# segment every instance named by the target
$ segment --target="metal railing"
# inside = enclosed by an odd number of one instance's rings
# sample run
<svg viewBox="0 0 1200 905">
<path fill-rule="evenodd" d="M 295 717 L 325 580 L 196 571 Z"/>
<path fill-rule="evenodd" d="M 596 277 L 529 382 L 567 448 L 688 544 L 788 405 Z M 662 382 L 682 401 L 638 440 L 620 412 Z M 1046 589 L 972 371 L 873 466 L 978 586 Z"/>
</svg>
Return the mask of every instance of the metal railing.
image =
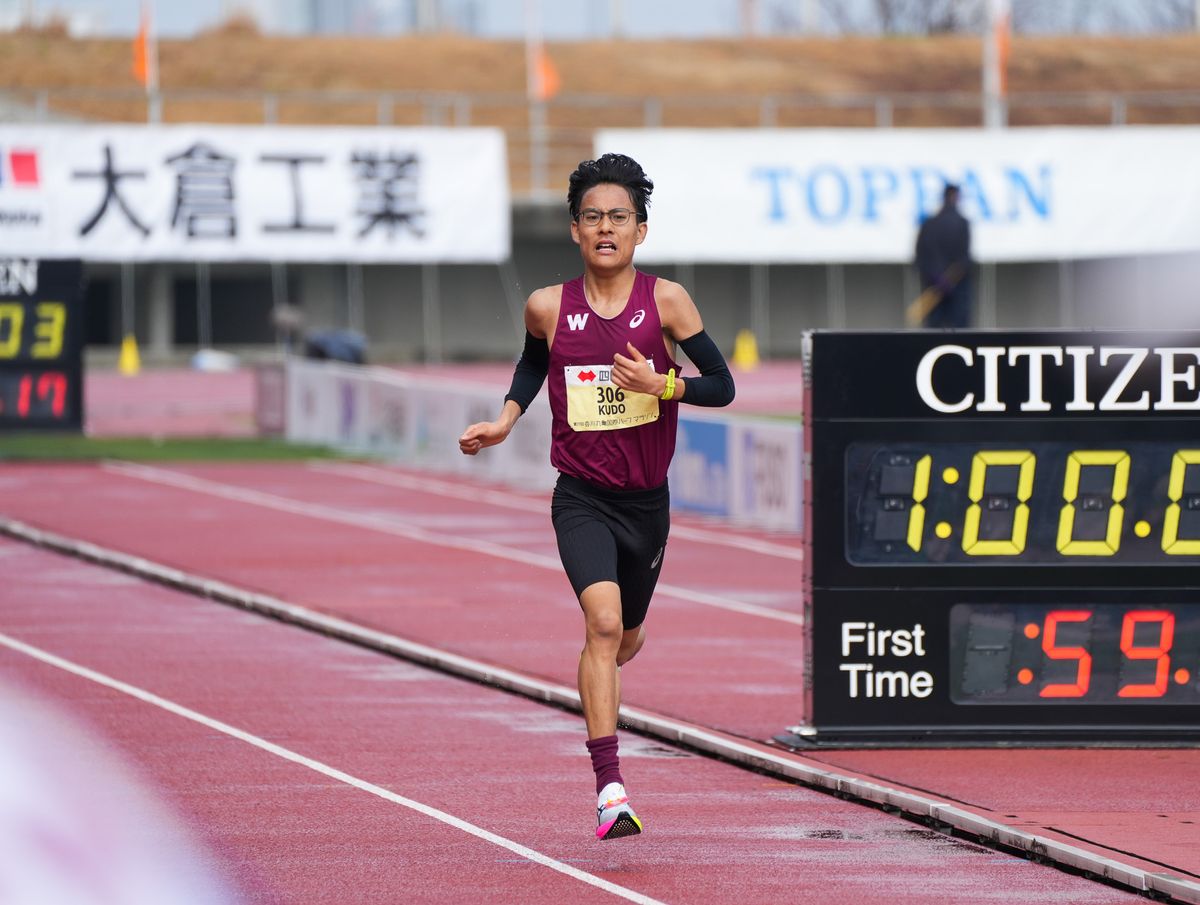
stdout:
<svg viewBox="0 0 1200 905">
<path fill-rule="evenodd" d="M 983 124 L 985 100 L 978 92 L 822 95 L 789 94 L 700 96 L 634 96 L 565 94 L 545 103 L 531 103 L 521 94 L 408 91 L 229 91 L 170 89 L 149 94 L 133 89 L 51 89 L 6 89 L 0 95 L 7 103 L 7 118 L 29 122 L 76 121 L 176 123 L 182 122 L 331 125 L 495 126 L 507 135 L 512 186 L 517 196 L 536 197 L 562 182 L 561 176 L 592 153 L 593 133 L 599 128 L 725 127 L 762 128 L 821 127 L 969 127 Z M 1155 92 L 1047 92 L 1015 94 L 1008 99 L 1006 113 L 1011 126 L 1072 125 L 1200 124 L 1200 91 L 1159 91 Z"/>
</svg>

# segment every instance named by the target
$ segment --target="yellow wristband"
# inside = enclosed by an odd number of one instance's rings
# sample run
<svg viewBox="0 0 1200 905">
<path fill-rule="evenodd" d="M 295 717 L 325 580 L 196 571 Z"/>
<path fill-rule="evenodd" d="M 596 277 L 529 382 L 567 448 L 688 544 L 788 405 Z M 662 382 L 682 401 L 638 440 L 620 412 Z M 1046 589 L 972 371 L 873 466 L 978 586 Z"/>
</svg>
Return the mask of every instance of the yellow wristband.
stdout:
<svg viewBox="0 0 1200 905">
<path fill-rule="evenodd" d="M 665 401 L 671 400 L 675 392 L 676 376 L 673 368 L 666 373 L 666 386 L 660 398 Z"/>
</svg>

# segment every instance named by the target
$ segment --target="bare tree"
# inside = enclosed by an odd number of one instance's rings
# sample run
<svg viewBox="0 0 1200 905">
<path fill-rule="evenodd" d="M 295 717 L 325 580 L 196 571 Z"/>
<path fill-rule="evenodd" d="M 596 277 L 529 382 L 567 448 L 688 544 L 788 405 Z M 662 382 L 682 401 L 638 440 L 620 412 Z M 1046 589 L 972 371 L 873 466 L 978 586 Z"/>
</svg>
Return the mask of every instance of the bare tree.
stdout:
<svg viewBox="0 0 1200 905">
<path fill-rule="evenodd" d="M 987 25 L 987 15 L 986 0 L 931 0 L 919 5 L 923 6 L 925 34 L 950 33 L 978 33 Z"/>
<path fill-rule="evenodd" d="M 1196 0 L 1012 0 L 1014 31 L 1025 33 L 1087 33 L 1138 34 L 1189 30 L 1195 27 Z"/>
<path fill-rule="evenodd" d="M 1011 0 L 1013 31 L 1020 33 L 1046 34 L 1097 33 L 1133 34 L 1197 29 L 1196 17 L 1199 0 Z M 820 0 L 822 13 L 836 33 L 929 35 L 955 33 L 980 33 L 987 25 L 986 0 Z"/>
<path fill-rule="evenodd" d="M 1145 19 L 1148 31 L 1170 31 L 1200 30 L 1200 21 L 1196 21 L 1200 13 L 1200 4 L 1193 0 L 1156 0 L 1156 2 L 1143 3 L 1140 8 Z"/>
<path fill-rule="evenodd" d="M 768 34 L 784 34 L 802 32 L 803 28 L 802 16 L 790 3 L 776 2 L 768 5 L 765 10 L 766 27 Z"/>
<path fill-rule="evenodd" d="M 949 33 L 976 32 L 981 28 L 985 15 L 984 0 L 861 0 L 857 2 L 845 2 L 841 0 L 822 0 L 822 8 L 837 31 L 843 33 L 910 34 L 923 35 Z"/>
</svg>

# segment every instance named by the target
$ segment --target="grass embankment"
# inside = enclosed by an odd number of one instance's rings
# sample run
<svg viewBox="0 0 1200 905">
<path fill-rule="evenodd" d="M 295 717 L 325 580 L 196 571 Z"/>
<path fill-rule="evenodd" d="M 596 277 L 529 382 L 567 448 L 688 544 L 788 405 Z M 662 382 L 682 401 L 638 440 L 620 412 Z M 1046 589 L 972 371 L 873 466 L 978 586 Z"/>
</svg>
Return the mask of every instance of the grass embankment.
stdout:
<svg viewBox="0 0 1200 905">
<path fill-rule="evenodd" d="M 297 461 L 318 458 L 338 458 L 340 454 L 329 447 L 290 443 L 276 439 L 244 438 L 92 438 L 83 436 L 45 433 L 0 434 L 0 462 L 27 461 L 62 462 L 96 461 L 110 459 L 165 462 L 198 461 L 216 462 L 227 461 Z"/>
</svg>

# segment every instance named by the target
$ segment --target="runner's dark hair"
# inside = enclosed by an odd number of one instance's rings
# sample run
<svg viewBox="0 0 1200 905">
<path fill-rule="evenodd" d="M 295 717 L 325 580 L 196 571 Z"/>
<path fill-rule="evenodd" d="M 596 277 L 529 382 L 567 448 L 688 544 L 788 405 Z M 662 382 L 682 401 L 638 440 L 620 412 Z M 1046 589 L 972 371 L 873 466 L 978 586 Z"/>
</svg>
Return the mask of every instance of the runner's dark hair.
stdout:
<svg viewBox="0 0 1200 905">
<path fill-rule="evenodd" d="M 567 203 L 572 220 L 578 219 L 582 197 L 592 188 L 601 184 L 617 184 L 626 189 L 637 212 L 639 222 L 647 221 L 649 198 L 654 186 L 640 165 L 634 159 L 622 154 L 608 153 L 595 160 L 584 160 L 570 176 Z"/>
</svg>

